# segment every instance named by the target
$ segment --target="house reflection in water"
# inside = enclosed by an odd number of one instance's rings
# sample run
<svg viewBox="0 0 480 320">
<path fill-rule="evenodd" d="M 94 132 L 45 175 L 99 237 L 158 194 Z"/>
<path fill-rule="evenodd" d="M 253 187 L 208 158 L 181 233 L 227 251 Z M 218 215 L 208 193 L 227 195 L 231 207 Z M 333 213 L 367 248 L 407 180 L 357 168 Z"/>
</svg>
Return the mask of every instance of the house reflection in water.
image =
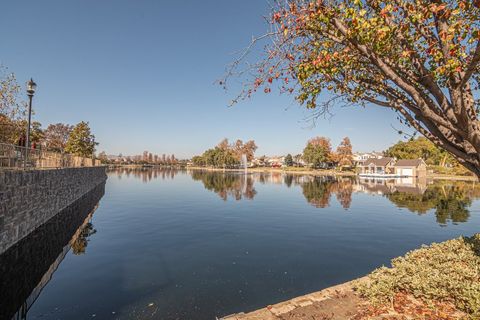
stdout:
<svg viewBox="0 0 480 320">
<path fill-rule="evenodd" d="M 427 190 L 427 179 L 423 177 L 424 178 L 408 177 L 401 178 L 384 179 L 374 178 L 360 178 L 354 185 L 354 191 L 359 192 L 371 194 L 387 195 L 396 192 L 401 192 L 414 194 L 421 195 Z"/>
<path fill-rule="evenodd" d="M 480 198 L 480 188 L 475 182 L 461 181 L 441 181 L 429 182 L 425 179 L 407 178 L 399 179 L 362 179 L 355 186 L 356 192 L 382 195 L 388 199 L 399 208 L 405 208 L 411 212 L 421 215 L 425 214 L 433 209 L 437 223 L 444 226 L 451 222 L 455 224 L 467 221 L 470 216 L 469 208 L 471 207 L 473 200 Z"/>
</svg>

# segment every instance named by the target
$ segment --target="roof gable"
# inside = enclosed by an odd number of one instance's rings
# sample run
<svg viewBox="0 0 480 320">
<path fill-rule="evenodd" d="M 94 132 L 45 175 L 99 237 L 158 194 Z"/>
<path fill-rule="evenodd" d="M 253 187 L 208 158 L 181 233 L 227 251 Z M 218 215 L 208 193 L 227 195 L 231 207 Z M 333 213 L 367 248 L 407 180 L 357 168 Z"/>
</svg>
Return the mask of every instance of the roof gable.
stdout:
<svg viewBox="0 0 480 320">
<path fill-rule="evenodd" d="M 397 167 L 417 167 L 424 163 L 425 162 L 421 159 L 400 159 L 402 160 L 398 160 L 395 165 Z"/>
<path fill-rule="evenodd" d="M 385 157 L 380 159 L 374 158 L 370 158 L 366 160 L 364 166 L 372 166 L 370 165 L 379 166 L 386 166 L 390 164 L 393 160 L 393 158 Z"/>
</svg>

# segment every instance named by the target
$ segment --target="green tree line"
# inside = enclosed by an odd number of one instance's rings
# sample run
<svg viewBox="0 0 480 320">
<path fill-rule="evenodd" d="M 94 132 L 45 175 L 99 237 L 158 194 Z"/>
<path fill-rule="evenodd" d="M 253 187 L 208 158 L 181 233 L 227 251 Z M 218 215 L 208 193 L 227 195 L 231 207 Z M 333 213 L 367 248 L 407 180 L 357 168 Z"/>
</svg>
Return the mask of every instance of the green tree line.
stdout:
<svg viewBox="0 0 480 320">
<path fill-rule="evenodd" d="M 235 143 L 230 144 L 228 139 L 224 139 L 216 146 L 207 150 L 201 155 L 192 157 L 192 163 L 196 166 L 207 166 L 223 168 L 231 168 L 237 166 L 241 163 L 242 156 L 245 155 L 247 161 L 251 161 L 257 148 L 254 140 L 251 140 L 244 143 L 243 141 L 239 139 L 235 141 Z"/>
</svg>

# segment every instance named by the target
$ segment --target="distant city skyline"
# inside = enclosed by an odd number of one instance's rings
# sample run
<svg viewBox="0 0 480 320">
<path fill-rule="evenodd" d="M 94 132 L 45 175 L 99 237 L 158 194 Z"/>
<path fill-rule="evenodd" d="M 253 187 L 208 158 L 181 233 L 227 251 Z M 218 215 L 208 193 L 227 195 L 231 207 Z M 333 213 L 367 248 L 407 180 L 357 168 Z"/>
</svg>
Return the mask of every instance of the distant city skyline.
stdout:
<svg viewBox="0 0 480 320">
<path fill-rule="evenodd" d="M 139 1 L 50 1 L 7 2 L 3 6 L 4 12 L 10 12 L 0 20 L 2 30 L 12 30 L 2 37 L 4 51 L 0 56 L 0 63 L 16 74 L 19 83 L 23 84 L 32 76 L 39 86 L 34 99 L 34 120 L 41 122 L 44 127 L 57 122 L 72 124 L 88 120 L 99 144 L 97 151 L 112 154 L 137 155 L 146 150 L 154 154 L 173 154 L 180 159 L 192 157 L 215 145 L 224 138 L 230 139 L 255 140 L 258 146 L 257 155 L 277 155 L 301 153 L 308 139 L 317 136 L 330 137 L 334 149 L 346 135 L 351 138 L 354 151 L 381 151 L 402 138 L 392 126 L 398 127 L 394 112 L 384 109 L 353 107 L 335 109 L 332 118 L 316 120 L 316 127 L 305 121 L 312 114 L 295 103 L 292 97 L 275 93 L 257 95 L 232 107 L 228 107 L 229 102 L 240 89 L 237 83 L 227 92 L 213 82 L 222 76 L 227 65 L 235 59 L 234 53 L 245 47 L 253 35 L 262 34 L 267 28 L 262 17 L 268 13 L 268 1 L 248 0 L 244 1 L 224 0 L 203 2 Z"/>
</svg>

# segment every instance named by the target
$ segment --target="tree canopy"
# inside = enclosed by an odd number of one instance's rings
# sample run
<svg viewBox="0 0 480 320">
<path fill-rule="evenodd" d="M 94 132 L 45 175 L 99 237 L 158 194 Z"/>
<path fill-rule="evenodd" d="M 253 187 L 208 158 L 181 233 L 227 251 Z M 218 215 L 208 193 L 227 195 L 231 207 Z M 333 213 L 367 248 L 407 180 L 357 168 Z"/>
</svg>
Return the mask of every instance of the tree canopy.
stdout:
<svg viewBox="0 0 480 320">
<path fill-rule="evenodd" d="M 480 72 L 480 1 L 462 0 L 291 0 L 287 1 L 274 1 L 271 16 L 271 31 L 253 42 L 270 37 L 272 44 L 266 46 L 265 59 L 254 65 L 252 72 L 246 73 L 239 69 L 246 52 L 232 66 L 226 77 L 236 73 L 255 75 L 243 93 L 244 98 L 261 89 L 270 93 L 274 81 L 279 84 L 281 91 L 295 93 L 298 101 L 310 108 L 317 108 L 319 114 L 325 114 L 335 104 L 352 104 L 371 107 L 387 107 L 397 112 L 399 121 L 422 134 L 437 146 L 446 150 L 471 171 L 480 177 L 480 124 L 478 118 L 479 101 L 476 97 L 479 88 Z M 328 90 L 331 95 L 322 95 L 323 90 Z"/>
<path fill-rule="evenodd" d="M 353 165 L 353 155 L 352 146 L 349 138 L 345 137 L 337 148 L 336 151 L 336 155 L 335 153 L 336 160 L 340 166 L 349 167 Z"/>
<path fill-rule="evenodd" d="M 199 166 L 229 167 L 233 167 L 241 163 L 241 156 L 245 155 L 248 161 L 252 160 L 257 147 L 254 140 L 247 141 L 246 143 L 239 139 L 235 141 L 235 143 L 230 144 L 228 139 L 224 138 L 216 147 L 207 150 L 200 156 L 194 156 L 192 159 L 193 164 Z"/>
<path fill-rule="evenodd" d="M 307 162 L 311 164 L 315 167 L 319 167 L 323 164 L 332 160 L 332 153 L 330 139 L 323 137 L 315 137 L 308 141 L 306 146 L 303 151 L 303 159 Z"/>
<path fill-rule="evenodd" d="M 21 88 L 17 83 L 15 75 L 12 73 L 8 73 L 6 68 L 0 65 L 0 115 L 5 117 L 11 120 L 17 120 L 24 115 L 26 107 L 25 103 L 20 100 L 18 96 Z"/>
<path fill-rule="evenodd" d="M 16 143 L 23 130 L 19 121 L 25 113 L 25 103 L 20 100 L 18 96 L 21 88 L 18 84 L 13 73 L 8 73 L 6 68 L 0 65 L 0 142 L 7 143 Z"/>
<path fill-rule="evenodd" d="M 55 124 L 50 124 L 44 132 L 45 146 L 46 144 L 47 149 L 59 152 L 62 152 L 65 148 L 70 135 L 73 129 L 73 126 L 66 124 L 60 123 Z"/>
<path fill-rule="evenodd" d="M 287 154 L 284 159 L 284 164 L 289 167 L 293 166 L 293 158 L 291 154 Z"/>
<path fill-rule="evenodd" d="M 456 163 L 452 156 L 445 151 L 435 146 L 432 142 L 427 139 L 423 137 L 419 137 L 419 138 L 406 141 L 400 141 L 386 150 L 385 153 L 386 156 L 393 157 L 399 159 L 415 159 L 422 158 L 427 164 L 432 165 L 439 165 L 444 166 L 447 164 L 452 164 Z"/>
<path fill-rule="evenodd" d="M 82 121 L 75 126 L 71 132 L 71 133 L 65 147 L 65 151 L 72 154 L 79 156 L 86 157 L 90 157 L 94 155 L 96 145 L 98 144 L 95 140 L 95 136 L 91 132 L 88 122 Z"/>
</svg>

